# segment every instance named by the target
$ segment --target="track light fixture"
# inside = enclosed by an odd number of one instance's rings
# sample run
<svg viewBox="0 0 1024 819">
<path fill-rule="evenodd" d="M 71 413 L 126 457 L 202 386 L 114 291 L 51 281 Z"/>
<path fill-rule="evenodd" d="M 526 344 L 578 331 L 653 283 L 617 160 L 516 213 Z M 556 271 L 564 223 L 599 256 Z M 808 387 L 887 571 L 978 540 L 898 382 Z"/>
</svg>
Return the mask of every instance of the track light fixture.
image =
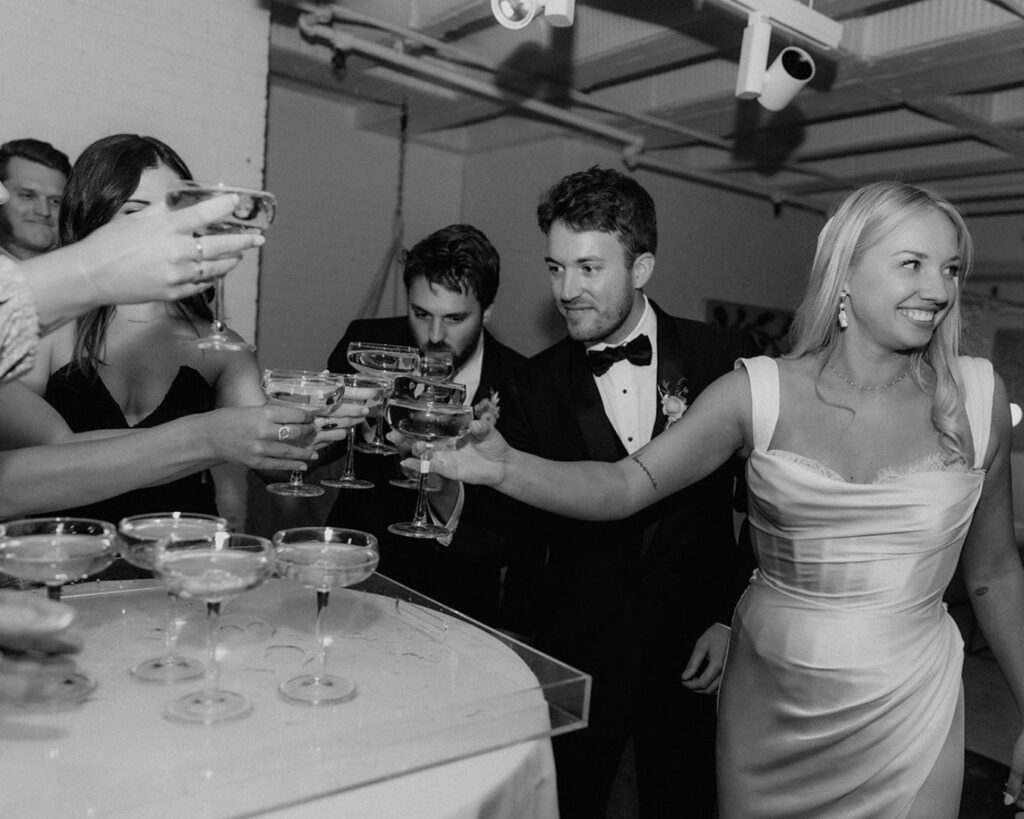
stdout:
<svg viewBox="0 0 1024 819">
<path fill-rule="evenodd" d="M 751 12 L 744 32 L 735 95 L 742 99 L 757 99 L 760 105 L 770 111 L 781 111 L 815 75 L 815 64 L 809 53 L 798 47 L 790 46 L 783 49 L 770 66 L 766 68 L 772 28 L 768 15 L 760 12 Z"/>
<path fill-rule="evenodd" d="M 491 0 L 492 13 L 501 25 L 510 29 L 519 29 L 525 27 L 541 12 L 546 20 L 554 27 L 567 27 L 573 25 L 575 0 Z"/>
</svg>

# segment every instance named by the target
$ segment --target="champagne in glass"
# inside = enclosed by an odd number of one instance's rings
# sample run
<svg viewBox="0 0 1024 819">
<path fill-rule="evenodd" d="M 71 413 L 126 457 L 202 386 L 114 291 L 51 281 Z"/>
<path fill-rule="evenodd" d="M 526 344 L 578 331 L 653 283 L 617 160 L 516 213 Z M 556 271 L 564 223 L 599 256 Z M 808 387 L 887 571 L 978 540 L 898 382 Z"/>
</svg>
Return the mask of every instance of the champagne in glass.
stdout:
<svg viewBox="0 0 1024 819">
<path fill-rule="evenodd" d="M 439 381 L 420 376 L 399 376 L 395 378 L 391 394 L 393 398 L 420 401 L 459 405 L 464 404 L 466 397 L 466 386 L 456 382 Z M 407 477 L 390 479 L 390 484 L 400 488 L 418 490 L 420 485 L 417 472 L 407 471 L 403 465 L 402 470 Z M 424 481 L 424 492 L 437 491 L 441 486 L 432 486 L 428 477 Z M 444 352 L 444 355 L 451 359 L 451 353 Z"/>
<path fill-rule="evenodd" d="M 271 541 L 253 535 L 216 532 L 208 539 L 184 541 L 165 540 L 158 546 L 154 562 L 154 570 L 169 592 L 174 595 L 205 602 L 207 610 L 207 645 L 206 684 L 203 689 L 186 695 L 168 704 L 165 713 L 170 719 L 208 724 L 245 716 L 252 710 L 252 703 L 242 694 L 221 689 L 219 679 L 220 669 L 217 653 L 217 628 L 221 604 L 264 583 L 273 571 Z"/>
<path fill-rule="evenodd" d="M 404 436 L 421 442 L 423 446 L 420 459 L 419 486 L 415 512 L 412 521 L 392 524 L 387 528 L 391 533 L 416 538 L 437 538 L 448 533 L 447 528 L 429 522 L 424 488 L 434 445 L 439 442 L 455 441 L 467 434 L 473 419 L 472 408 L 459 405 L 414 401 L 406 399 L 394 399 L 389 401 L 387 410 L 389 421 L 394 428 Z"/>
<path fill-rule="evenodd" d="M 199 234 L 250 233 L 264 234 L 274 220 L 276 213 L 276 198 L 269 192 L 216 184 L 203 183 L 190 180 L 184 180 L 168 188 L 166 199 L 169 209 L 183 208 L 223 194 L 236 194 L 241 200 L 233 212 L 217 222 L 211 223 L 201 230 Z M 203 350 L 248 351 L 255 350 L 255 346 L 230 336 L 223 321 L 223 276 L 214 281 L 214 317 L 209 334 L 200 338 L 183 342 Z"/>
<path fill-rule="evenodd" d="M 420 354 L 417 347 L 365 342 L 350 342 L 347 352 L 347 357 L 351 366 L 361 373 L 386 380 L 390 384 L 398 375 L 414 373 L 419 368 Z M 378 418 L 373 441 L 368 443 L 362 442 L 356 444 L 356 449 L 369 454 L 380 455 L 394 454 L 398 451 L 384 440 L 384 414 Z M 390 388 L 385 394 L 385 407 L 390 393 Z"/>
<path fill-rule="evenodd" d="M 449 381 L 455 374 L 454 354 L 446 350 L 427 349 L 421 352 L 419 371 L 420 376 L 427 379 L 439 381 Z"/>
<path fill-rule="evenodd" d="M 283 405 L 300 406 L 318 415 L 327 415 L 344 394 L 345 388 L 340 376 L 335 374 L 301 370 L 269 369 L 264 372 L 262 387 L 269 401 Z M 267 490 L 275 494 L 293 497 L 314 497 L 325 494 L 322 488 L 304 483 L 302 472 L 297 470 L 292 472 L 288 482 L 268 484 Z"/>
<path fill-rule="evenodd" d="M 122 542 L 121 557 L 131 564 L 143 569 L 153 571 L 158 547 L 163 541 L 194 542 L 208 541 L 215 532 L 226 532 L 228 528 L 227 520 L 216 516 L 194 513 L 167 512 L 132 516 L 122 519 L 118 526 Z M 204 665 L 197 659 L 177 655 L 178 621 L 178 597 L 169 591 L 164 637 L 164 651 L 161 656 L 145 660 L 132 667 L 131 674 L 146 681 L 170 682 L 202 676 Z"/>
<path fill-rule="evenodd" d="M 356 584 L 368 578 L 374 571 L 379 561 L 376 537 L 369 533 L 334 527 L 300 527 L 278 531 L 273 537 L 276 568 L 280 576 L 295 580 L 316 592 L 317 610 L 315 625 L 316 652 L 313 672 L 287 680 L 280 685 L 281 694 L 294 701 L 312 705 L 331 704 L 346 701 L 355 695 L 356 685 L 346 678 L 326 673 L 326 648 L 323 622 L 331 590 Z"/>
<path fill-rule="evenodd" d="M 0 526 L 0 571 L 14 578 L 46 584 L 49 599 L 60 600 L 63 583 L 84 579 L 105 569 L 116 559 L 118 546 L 117 530 L 111 523 L 86 518 L 54 517 L 10 521 Z M 94 690 L 97 684 L 95 680 L 83 673 L 53 671 L 44 682 L 37 700 L 54 703 L 80 700 Z"/>
<path fill-rule="evenodd" d="M 345 374 L 339 376 L 344 385 L 344 392 L 339 403 L 365 406 L 369 410 L 367 418 L 380 418 L 385 394 L 390 384 L 385 380 L 358 374 Z M 374 486 L 372 481 L 356 478 L 354 472 L 354 459 L 356 427 L 349 429 L 346 441 L 346 452 L 342 475 L 337 478 L 330 478 L 321 480 L 322 485 L 333 488 L 348 489 L 368 489 Z"/>
</svg>

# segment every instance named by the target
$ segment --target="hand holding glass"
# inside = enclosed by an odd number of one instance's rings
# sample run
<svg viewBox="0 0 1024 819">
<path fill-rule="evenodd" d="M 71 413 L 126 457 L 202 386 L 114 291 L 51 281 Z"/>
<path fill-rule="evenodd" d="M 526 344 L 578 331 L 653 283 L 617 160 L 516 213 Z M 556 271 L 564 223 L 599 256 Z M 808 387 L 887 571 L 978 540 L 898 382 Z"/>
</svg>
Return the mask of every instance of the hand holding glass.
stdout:
<svg viewBox="0 0 1024 819">
<path fill-rule="evenodd" d="M 169 540 L 180 542 L 208 541 L 214 532 L 226 532 L 228 528 L 227 520 L 216 516 L 193 513 L 167 512 L 131 516 L 121 520 L 118 527 L 122 540 L 121 557 L 129 563 L 145 570 L 154 571 L 156 555 L 160 543 Z M 164 651 L 162 656 L 145 660 L 132 667 L 131 674 L 146 681 L 169 682 L 193 678 L 204 674 L 204 665 L 199 660 L 177 655 L 178 619 L 177 596 L 168 590 L 168 602 L 164 636 Z"/>
<path fill-rule="evenodd" d="M 369 411 L 367 417 L 377 419 L 381 415 L 385 394 L 389 387 L 388 381 L 359 374 L 344 374 L 339 376 L 344 386 L 344 392 L 338 403 L 365 406 Z M 330 478 L 321 480 L 322 485 L 333 488 L 348 489 L 368 489 L 374 486 L 372 481 L 356 478 L 354 472 L 354 456 L 356 435 L 360 425 L 349 428 L 346 440 L 346 450 L 342 475 L 337 478 Z"/>
<path fill-rule="evenodd" d="M 423 446 L 420 458 L 419 486 L 415 512 L 412 521 L 392 524 L 387 528 L 392 533 L 408 537 L 425 538 L 436 538 L 448 533 L 447 528 L 429 522 L 424 487 L 434 444 L 439 441 L 457 440 L 467 434 L 473 419 L 472 408 L 459 405 L 412 401 L 405 399 L 394 399 L 389 402 L 387 411 L 390 424 L 403 436 L 422 442 Z"/>
<path fill-rule="evenodd" d="M 355 693 L 355 683 L 345 678 L 325 673 L 326 651 L 323 622 L 331 590 L 356 584 L 368 578 L 374 571 L 379 561 L 376 537 L 367 532 L 333 527 L 301 527 L 278 531 L 273 537 L 276 568 L 280 576 L 295 580 L 316 591 L 317 609 L 315 624 L 316 653 L 313 673 L 290 679 L 280 685 L 280 691 L 289 699 L 311 705 L 338 703 L 350 699 Z"/>
<path fill-rule="evenodd" d="M 170 593 L 182 597 L 204 601 L 207 609 L 207 642 L 206 687 L 169 703 L 165 712 L 169 718 L 189 722 L 210 723 L 246 716 L 253 706 L 243 694 L 221 689 L 219 681 L 220 668 L 217 655 L 217 628 L 221 605 L 242 593 L 257 587 L 267 580 L 272 572 L 272 543 L 267 539 L 251 535 L 216 531 L 207 539 L 183 541 L 163 540 L 155 553 L 154 570 Z"/>
<path fill-rule="evenodd" d="M 460 383 L 438 381 L 419 376 L 398 376 L 394 381 L 391 396 L 396 399 L 460 405 L 465 402 L 466 386 Z M 419 490 L 421 482 L 417 473 L 402 466 L 402 472 L 408 477 L 391 479 L 389 484 L 405 489 Z M 433 486 L 428 475 L 422 482 L 424 492 L 438 491 L 440 487 L 440 479 Z M 451 353 L 445 353 L 450 357 Z"/>
<path fill-rule="evenodd" d="M 274 220 L 276 213 L 276 198 L 269 192 L 216 184 L 203 183 L 190 180 L 185 180 L 168 188 L 166 199 L 169 208 L 174 209 L 186 207 L 222 194 L 236 194 L 241 201 L 230 215 L 219 221 L 210 224 L 200 231 L 200 235 L 232 233 L 255 233 L 264 234 Z M 223 277 L 216 279 L 214 286 L 214 316 L 209 334 L 194 340 L 183 342 L 203 350 L 252 351 L 256 346 L 230 336 L 223 321 Z M 201 259 L 197 259 L 197 273 L 200 269 Z"/>
<path fill-rule="evenodd" d="M 341 376 L 335 374 L 301 370 L 269 369 L 264 371 L 262 386 L 269 401 L 288 406 L 300 406 L 317 415 L 327 415 L 332 407 L 342 398 L 345 388 Z M 322 488 L 304 483 L 302 471 L 293 471 L 287 483 L 273 483 L 266 486 L 270 493 L 293 497 L 315 497 L 325 494 Z"/>
</svg>

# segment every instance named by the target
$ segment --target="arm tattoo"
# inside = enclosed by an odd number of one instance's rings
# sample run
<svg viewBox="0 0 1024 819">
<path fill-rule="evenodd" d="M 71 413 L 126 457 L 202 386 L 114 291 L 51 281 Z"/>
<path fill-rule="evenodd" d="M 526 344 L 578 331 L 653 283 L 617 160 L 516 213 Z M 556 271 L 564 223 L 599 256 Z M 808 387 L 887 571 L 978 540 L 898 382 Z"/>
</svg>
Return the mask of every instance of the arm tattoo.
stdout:
<svg viewBox="0 0 1024 819">
<path fill-rule="evenodd" d="M 643 463 L 640 458 L 636 456 L 632 456 L 632 460 L 636 462 L 647 476 L 654 489 L 657 490 L 658 486 L 657 482 L 649 470 Z"/>
<path fill-rule="evenodd" d="M 990 589 L 986 586 L 980 586 L 973 591 L 974 596 L 980 597 L 985 595 Z"/>
</svg>

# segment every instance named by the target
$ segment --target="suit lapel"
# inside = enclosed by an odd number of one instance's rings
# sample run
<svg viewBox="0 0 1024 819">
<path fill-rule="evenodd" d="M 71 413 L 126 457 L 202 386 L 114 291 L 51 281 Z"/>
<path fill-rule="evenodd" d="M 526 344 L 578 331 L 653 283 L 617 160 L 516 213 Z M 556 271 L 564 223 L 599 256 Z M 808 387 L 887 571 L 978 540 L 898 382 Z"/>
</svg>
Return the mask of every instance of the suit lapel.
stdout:
<svg viewBox="0 0 1024 819">
<path fill-rule="evenodd" d="M 657 386 L 672 389 L 686 375 L 685 366 L 685 357 L 687 353 L 677 331 L 675 322 L 652 303 L 657 316 L 658 367 L 657 378 Z M 653 439 L 665 429 L 667 418 L 661 410 L 661 403 L 659 397 L 652 435 Z"/>
<path fill-rule="evenodd" d="M 489 397 L 492 390 L 495 389 L 500 367 L 497 354 L 494 350 L 495 344 L 485 329 L 483 335 L 483 352 L 480 381 L 470 404 L 474 406 L 482 400 Z"/>
<path fill-rule="evenodd" d="M 625 453 L 616 433 L 605 412 L 601 397 L 588 366 L 583 345 L 577 342 L 570 342 L 569 359 L 569 387 L 571 403 L 577 417 L 586 448 L 588 458 L 608 462 L 618 461 Z"/>
</svg>

